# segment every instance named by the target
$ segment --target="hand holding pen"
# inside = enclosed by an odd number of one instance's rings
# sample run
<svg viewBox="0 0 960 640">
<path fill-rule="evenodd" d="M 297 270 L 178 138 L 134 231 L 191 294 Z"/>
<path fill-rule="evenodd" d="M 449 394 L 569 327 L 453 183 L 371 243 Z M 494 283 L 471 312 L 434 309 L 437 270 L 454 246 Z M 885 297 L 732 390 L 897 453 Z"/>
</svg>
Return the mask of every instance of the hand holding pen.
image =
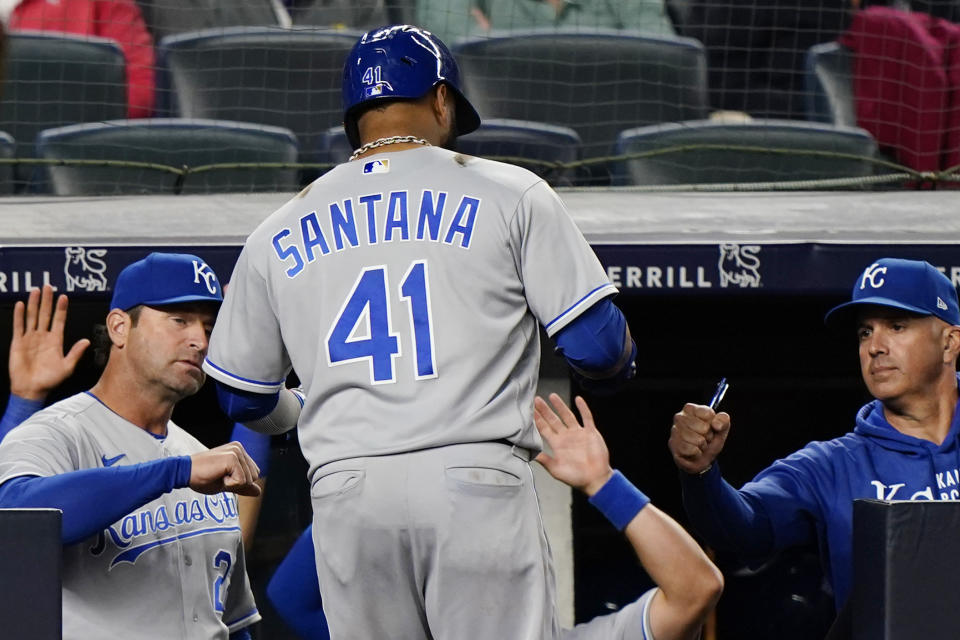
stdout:
<svg viewBox="0 0 960 640">
<path fill-rule="evenodd" d="M 729 386 L 724 377 L 718 385 L 712 397 L 707 405 L 687 403 L 679 413 L 675 414 L 668 445 L 675 462 L 682 471 L 691 474 L 702 474 L 708 471 L 724 446 L 730 427 L 730 416 L 724 412 L 716 412 Z"/>
</svg>

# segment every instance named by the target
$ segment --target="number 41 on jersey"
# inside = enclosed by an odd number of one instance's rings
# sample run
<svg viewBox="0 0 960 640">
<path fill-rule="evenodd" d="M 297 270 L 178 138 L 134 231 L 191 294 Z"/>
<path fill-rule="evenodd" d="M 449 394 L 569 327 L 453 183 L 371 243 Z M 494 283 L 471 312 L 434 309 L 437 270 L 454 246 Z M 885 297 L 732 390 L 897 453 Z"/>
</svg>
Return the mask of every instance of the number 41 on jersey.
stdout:
<svg viewBox="0 0 960 640">
<path fill-rule="evenodd" d="M 370 370 L 371 384 L 383 384 L 396 382 L 395 361 L 402 353 L 400 340 L 392 325 L 390 285 L 387 266 L 374 266 L 363 270 L 345 300 L 326 338 L 328 362 L 333 366 L 366 361 Z M 398 289 L 399 300 L 407 306 L 410 329 L 415 354 L 414 375 L 417 380 L 433 378 L 437 376 L 433 339 L 433 323 L 430 300 L 427 261 L 420 260 L 412 263 L 401 279 Z"/>
</svg>

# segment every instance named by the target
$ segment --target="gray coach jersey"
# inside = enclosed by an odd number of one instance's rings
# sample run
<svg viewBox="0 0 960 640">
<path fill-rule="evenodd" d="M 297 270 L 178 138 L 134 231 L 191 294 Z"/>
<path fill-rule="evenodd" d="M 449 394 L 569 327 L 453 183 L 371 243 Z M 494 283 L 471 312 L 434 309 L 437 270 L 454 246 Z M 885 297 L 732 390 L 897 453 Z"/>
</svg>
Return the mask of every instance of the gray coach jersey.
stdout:
<svg viewBox="0 0 960 640">
<path fill-rule="evenodd" d="M 97 535 L 63 549 L 63 639 L 112 640 L 171 638 L 227 640 L 229 633 L 260 620 L 247 579 L 235 497 L 228 493 L 206 496 L 188 488 L 171 491 L 130 513 Z M 192 455 L 206 447 L 171 422 L 166 439 L 159 439 L 118 416 L 86 392 L 57 403 L 36 414 L 14 430 L 0 444 L 0 483 L 19 476 L 45 476 L 107 466 L 136 464 L 171 456 Z"/>
<path fill-rule="evenodd" d="M 563 629 L 559 640 L 656 640 L 651 630 L 650 617 L 650 610 L 653 598 L 658 590 L 655 586 L 646 592 L 636 601 L 624 607 L 617 612 L 597 617 L 585 623 L 578 624 L 572 629 Z"/>
<path fill-rule="evenodd" d="M 514 166 L 463 156 L 434 146 L 377 155 L 337 166 L 264 221 L 246 241 L 217 321 L 204 367 L 211 376 L 238 389 L 269 393 L 280 389 L 292 365 L 308 397 L 299 421 L 301 445 L 312 470 L 332 460 L 402 452 L 443 445 L 505 439 L 533 450 L 542 445 L 530 418 L 539 365 L 538 320 L 551 336 L 595 302 L 617 292 L 556 194 L 534 174 Z"/>
</svg>

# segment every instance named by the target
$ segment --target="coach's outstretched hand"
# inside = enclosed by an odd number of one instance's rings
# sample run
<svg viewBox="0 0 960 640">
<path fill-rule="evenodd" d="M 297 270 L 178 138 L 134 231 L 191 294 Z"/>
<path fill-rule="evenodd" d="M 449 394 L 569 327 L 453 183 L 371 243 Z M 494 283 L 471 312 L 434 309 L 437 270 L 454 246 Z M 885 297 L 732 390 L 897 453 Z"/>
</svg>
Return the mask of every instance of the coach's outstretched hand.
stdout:
<svg viewBox="0 0 960 640">
<path fill-rule="evenodd" d="M 706 406 L 687 403 L 681 412 L 675 414 L 668 444 L 669 449 L 678 468 L 689 474 L 697 474 L 709 469 L 723 448 L 730 430 L 730 416 L 725 412 L 715 413 L 713 409 Z"/>
<path fill-rule="evenodd" d="M 534 415 L 536 427 L 553 452 L 552 456 L 542 452 L 535 458 L 554 478 L 584 492 L 592 497 L 614 474 L 609 462 L 609 453 L 603 438 L 595 426 L 591 412 L 583 398 L 576 396 L 575 403 L 583 418 L 582 426 L 573 413 L 556 393 L 549 396 L 553 409 L 539 396 L 535 398 Z"/>
<path fill-rule="evenodd" d="M 232 442 L 191 456 L 192 464 L 189 487 L 203 494 L 214 494 L 224 491 L 234 492 L 240 495 L 256 497 L 260 495 L 261 489 L 255 482 L 259 477 L 259 468 L 239 442 Z"/>
<path fill-rule="evenodd" d="M 72 374 L 80 358 L 91 342 L 86 339 L 79 340 L 64 354 L 64 334 L 68 303 L 67 295 L 60 295 L 54 304 L 53 288 L 46 284 L 41 290 L 35 289 L 30 292 L 26 304 L 21 300 L 14 305 L 13 330 L 8 364 L 11 384 L 11 393 L 27 400 L 42 401 L 57 386 Z"/>
<path fill-rule="evenodd" d="M 700 637 L 701 626 L 719 598 L 723 587 L 723 576 L 696 543 L 674 520 L 651 504 L 643 503 L 622 528 L 644 569 L 659 589 L 651 598 L 647 614 L 635 607 L 620 623 L 624 627 L 620 638 L 637 640 L 650 637 L 645 630 L 648 624 L 657 640 L 694 640 Z M 592 498 L 609 481 L 615 494 L 613 511 L 645 497 L 622 476 L 617 481 L 610 466 L 608 449 L 594 422 L 590 409 L 582 398 L 576 397 L 575 402 L 583 421 L 582 426 L 557 394 L 550 394 L 552 408 L 539 397 L 535 399 L 535 422 L 539 432 L 553 451 L 553 455 L 542 453 L 536 458 L 554 478 L 582 490 Z M 604 506 L 595 504 L 613 522 Z M 610 637 L 609 626 L 602 637 Z M 594 637 L 585 633 L 582 637 Z"/>
</svg>

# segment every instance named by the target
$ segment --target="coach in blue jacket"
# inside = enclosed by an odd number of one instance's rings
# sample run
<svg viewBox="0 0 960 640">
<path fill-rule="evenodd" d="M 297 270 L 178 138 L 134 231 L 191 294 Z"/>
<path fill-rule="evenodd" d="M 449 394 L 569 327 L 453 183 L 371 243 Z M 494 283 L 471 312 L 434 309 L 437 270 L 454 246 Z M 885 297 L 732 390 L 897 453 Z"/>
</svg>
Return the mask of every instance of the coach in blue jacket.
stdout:
<svg viewBox="0 0 960 640">
<path fill-rule="evenodd" d="M 839 609 L 851 593 L 852 512 L 854 499 L 939 500 L 960 498 L 960 459 L 957 360 L 960 349 L 960 314 L 956 290 L 948 278 L 926 262 L 884 258 L 868 266 L 854 284 L 852 300 L 829 311 L 826 323 L 857 335 L 862 377 L 874 400 L 859 410 L 853 432 L 827 442 L 813 442 L 764 470 L 738 491 L 723 480 L 717 459 L 730 430 L 730 415 L 689 403 L 675 417 L 668 446 L 681 473 L 685 508 L 694 526 L 711 546 L 754 556 L 816 541 Z"/>
</svg>

